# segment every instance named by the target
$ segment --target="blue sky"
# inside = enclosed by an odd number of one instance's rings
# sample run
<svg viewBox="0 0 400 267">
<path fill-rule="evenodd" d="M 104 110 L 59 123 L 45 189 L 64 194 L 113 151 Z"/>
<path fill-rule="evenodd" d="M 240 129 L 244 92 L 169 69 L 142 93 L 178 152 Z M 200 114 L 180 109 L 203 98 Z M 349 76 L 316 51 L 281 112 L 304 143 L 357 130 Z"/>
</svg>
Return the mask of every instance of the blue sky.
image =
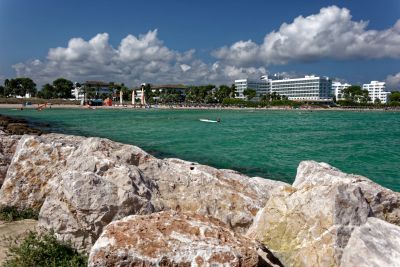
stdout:
<svg viewBox="0 0 400 267">
<path fill-rule="evenodd" d="M 307 74 L 324 75 L 354 83 L 361 83 L 373 80 L 386 80 L 390 88 L 400 88 L 400 21 L 400 0 L 304 1 L 241 1 L 102 1 L 0 0 L 0 80 L 17 76 L 30 76 L 40 85 L 61 76 L 77 81 L 93 79 L 120 82 L 133 85 L 143 82 L 167 82 L 197 84 L 212 82 L 217 83 L 229 83 L 238 78 L 247 77 L 256 77 L 262 74 L 280 72 L 292 76 Z"/>
</svg>

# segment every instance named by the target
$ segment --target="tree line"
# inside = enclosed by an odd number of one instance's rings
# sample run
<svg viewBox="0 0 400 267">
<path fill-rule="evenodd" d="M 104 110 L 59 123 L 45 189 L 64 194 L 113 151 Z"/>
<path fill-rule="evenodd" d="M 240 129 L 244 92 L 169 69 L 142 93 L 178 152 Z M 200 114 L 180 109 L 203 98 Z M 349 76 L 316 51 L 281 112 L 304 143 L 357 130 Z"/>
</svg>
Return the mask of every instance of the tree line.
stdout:
<svg viewBox="0 0 400 267">
<path fill-rule="evenodd" d="M 3 86 L 0 84 L 0 97 L 23 97 L 27 95 L 44 99 L 68 99 L 73 98 L 72 91 L 75 86 L 79 88 L 85 96 L 85 100 L 94 99 L 103 99 L 108 98 L 119 99 L 119 93 L 123 91 L 123 101 L 132 101 L 132 91 L 136 90 L 136 96 L 140 89 L 130 89 L 122 83 L 110 82 L 102 86 L 109 90 L 101 90 L 100 86 L 90 86 L 77 84 L 74 86 L 73 82 L 64 78 L 59 78 L 42 86 L 41 90 L 37 90 L 36 85 L 32 79 L 25 77 L 19 77 L 12 79 L 6 79 Z M 234 99 L 237 95 L 236 89 L 234 83 L 230 86 L 226 85 L 217 86 L 212 84 L 197 86 L 190 86 L 184 89 L 167 88 L 162 90 L 158 89 L 153 90 L 151 84 L 144 84 L 144 93 L 146 102 L 152 104 L 158 103 L 162 104 L 183 103 L 220 104 L 233 102 L 226 99 Z M 368 90 L 363 90 L 359 85 L 354 85 L 342 90 L 341 101 L 334 98 L 334 102 L 344 106 L 359 105 L 366 105 L 372 101 L 375 104 L 380 105 L 380 99 L 371 100 L 368 94 Z M 270 103 L 271 102 L 279 103 L 279 101 L 287 103 L 288 97 L 273 92 L 259 96 L 258 101 Z M 388 96 L 388 100 L 392 106 L 400 106 L 400 91 L 394 91 Z M 247 100 L 252 100 L 256 98 L 257 94 L 256 89 L 248 88 L 243 93 Z"/>
</svg>

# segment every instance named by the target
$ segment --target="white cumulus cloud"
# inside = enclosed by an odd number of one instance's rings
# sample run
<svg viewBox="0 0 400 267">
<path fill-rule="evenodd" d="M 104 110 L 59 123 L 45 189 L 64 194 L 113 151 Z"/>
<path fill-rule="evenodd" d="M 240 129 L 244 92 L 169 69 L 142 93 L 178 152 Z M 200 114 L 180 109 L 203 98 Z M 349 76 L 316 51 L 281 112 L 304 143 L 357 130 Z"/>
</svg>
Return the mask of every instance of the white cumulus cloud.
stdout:
<svg viewBox="0 0 400 267">
<path fill-rule="evenodd" d="M 215 62 L 208 63 L 196 58 L 194 49 L 182 52 L 174 50 L 168 47 L 159 39 L 157 29 L 138 36 L 129 35 L 122 39 L 116 48 L 109 43 L 109 33 L 99 33 L 88 41 L 81 38 L 72 38 L 65 47 L 50 48 L 46 59 L 37 59 L 13 65 L 17 76 L 23 76 L 32 77 L 38 85 L 50 82 L 59 77 L 63 77 L 75 81 L 98 80 L 120 82 L 130 85 L 137 85 L 143 82 L 158 83 L 180 83 L 193 84 L 216 83 L 231 83 L 234 79 L 245 78 L 256 78 L 267 73 L 266 67 L 270 65 L 285 64 L 292 61 L 313 61 L 325 58 L 336 59 L 367 58 L 400 58 L 400 20 L 396 22 L 394 26 L 383 30 L 376 30 L 368 29 L 368 21 L 353 21 L 349 9 L 330 6 L 321 9 L 319 13 L 304 17 L 300 16 L 290 23 L 283 23 L 278 30 L 266 34 L 263 42 L 259 44 L 251 40 L 239 41 L 229 46 L 225 46 L 212 52 L 212 56 L 216 58 Z M 399 75 L 388 76 L 388 85 L 395 85 Z"/>
<path fill-rule="evenodd" d="M 399 73 L 392 75 L 388 75 L 386 79 L 386 86 L 389 91 L 400 91 L 400 71 Z"/>
<path fill-rule="evenodd" d="M 257 76 L 264 73 L 265 69 L 247 68 L 230 66 L 225 64 L 214 67 L 194 57 L 195 50 L 190 50 L 183 52 L 174 51 L 163 44 L 157 36 L 157 29 L 138 36 L 129 35 L 122 39 L 118 47 L 114 48 L 109 42 L 109 33 L 100 33 L 87 41 L 81 38 L 71 38 L 66 47 L 50 48 L 46 60 L 36 59 L 28 62 L 16 64 L 12 67 L 16 70 L 17 76 L 31 77 L 39 84 L 50 82 L 59 77 L 63 77 L 75 81 L 97 80 L 121 82 L 130 85 L 137 85 L 143 82 L 158 83 L 183 83 L 192 84 L 213 82 L 218 83 L 230 83 L 233 79 L 247 75 Z"/>
<path fill-rule="evenodd" d="M 322 8 L 318 14 L 314 14 L 306 17 L 300 16 L 294 19 L 292 23 L 283 23 L 278 30 L 267 34 L 260 45 L 250 40 L 246 41 L 239 41 L 229 46 L 222 47 L 212 53 L 219 60 L 237 66 L 280 64 L 285 64 L 291 61 L 312 61 L 323 58 L 343 59 L 356 58 L 400 58 L 400 20 L 396 22 L 394 26 L 385 30 L 367 30 L 368 22 L 362 21 L 353 21 L 349 10 L 345 8 L 340 8 L 336 6 L 329 6 L 331 7 Z"/>
</svg>

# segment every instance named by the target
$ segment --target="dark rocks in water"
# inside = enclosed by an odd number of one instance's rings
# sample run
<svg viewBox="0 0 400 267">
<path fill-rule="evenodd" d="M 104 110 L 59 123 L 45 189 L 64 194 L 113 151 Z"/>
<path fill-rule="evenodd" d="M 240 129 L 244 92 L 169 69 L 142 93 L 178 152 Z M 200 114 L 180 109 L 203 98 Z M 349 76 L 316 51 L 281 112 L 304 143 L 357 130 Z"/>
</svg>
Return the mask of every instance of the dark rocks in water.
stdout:
<svg viewBox="0 0 400 267">
<path fill-rule="evenodd" d="M 1 115 L 0 116 L 0 130 L 4 130 L 4 132 L 10 135 L 22 135 L 27 134 L 36 135 L 40 135 L 43 133 L 41 130 L 33 128 L 29 126 L 27 121 L 23 119 L 8 117 Z"/>
<path fill-rule="evenodd" d="M 5 127 L 10 123 L 27 123 L 26 120 L 18 118 L 14 118 L 1 115 L 0 116 L 0 126 Z"/>
<path fill-rule="evenodd" d="M 30 128 L 26 123 L 9 123 L 5 129 L 5 130 L 8 134 L 17 135 L 31 134 L 32 135 L 41 135 L 42 133 L 42 131 L 37 129 Z"/>
</svg>

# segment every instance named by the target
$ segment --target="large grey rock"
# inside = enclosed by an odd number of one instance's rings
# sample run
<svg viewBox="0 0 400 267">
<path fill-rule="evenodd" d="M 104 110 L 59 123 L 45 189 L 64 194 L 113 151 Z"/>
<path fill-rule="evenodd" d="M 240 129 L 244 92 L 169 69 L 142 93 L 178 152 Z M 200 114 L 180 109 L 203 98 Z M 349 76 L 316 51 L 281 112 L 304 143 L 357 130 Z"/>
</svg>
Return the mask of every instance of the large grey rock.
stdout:
<svg viewBox="0 0 400 267">
<path fill-rule="evenodd" d="M 298 168 L 296 178 L 293 184 L 294 187 L 299 188 L 310 186 L 326 185 L 328 186 L 338 184 L 352 184 L 360 188 L 365 198 L 369 204 L 372 212 L 371 216 L 379 218 L 386 221 L 400 226 L 400 193 L 381 186 L 375 183 L 369 179 L 363 176 L 345 173 L 325 163 L 320 163 L 313 161 L 302 161 Z"/>
<path fill-rule="evenodd" d="M 200 215 L 176 213 L 172 211 L 167 211 L 144 216 L 133 215 L 111 223 L 106 228 L 91 250 L 89 258 L 89 266 L 250 266 L 270 266 L 257 253 L 258 246 L 248 239 L 236 234 L 219 221 L 212 218 Z"/>
<path fill-rule="evenodd" d="M 39 216 L 39 227 L 47 229 L 54 229 L 60 239 L 70 240 L 76 248 L 88 251 L 102 231 L 103 227 L 113 220 L 122 218 L 131 214 L 146 214 L 153 211 L 153 207 L 150 201 L 152 193 L 157 191 L 155 185 L 144 177 L 135 165 L 148 156 L 145 152 L 136 147 L 122 144 L 99 138 L 89 138 L 51 134 L 38 137 L 30 136 L 24 136 L 19 143 L 14 157 L 9 169 L 6 181 L 0 191 L 0 203 L 9 206 L 15 206 L 19 208 L 41 208 Z"/>
<path fill-rule="evenodd" d="M 70 171 L 66 172 L 57 180 L 53 180 L 49 183 L 52 189 L 46 198 L 39 215 L 39 226 L 48 229 L 54 229 L 58 236 L 63 239 L 72 241 L 74 247 L 82 249 L 88 252 L 103 230 L 104 227 L 112 221 L 119 219 L 131 214 L 147 214 L 154 211 L 153 207 L 150 202 L 152 192 L 147 186 L 145 181 L 135 167 L 117 166 L 106 171 L 102 174 L 84 171 Z"/>
<path fill-rule="evenodd" d="M 362 176 L 347 174 L 325 163 L 319 163 L 312 161 L 305 161 L 300 163 L 295 180 L 292 187 L 287 187 L 269 200 L 265 206 L 257 215 L 254 223 L 247 233 L 248 236 L 259 240 L 271 249 L 286 265 L 303 266 L 324 266 L 339 265 L 345 248 L 353 230 L 364 224 L 370 216 L 378 217 L 392 223 L 399 223 L 399 206 L 400 201 L 399 194 L 376 184 Z"/>
<path fill-rule="evenodd" d="M 376 218 L 369 218 L 365 224 L 354 230 L 348 243 L 344 251 L 341 261 L 341 267 L 363 267 L 400 266 L 400 227 Z"/>
<path fill-rule="evenodd" d="M 278 189 L 289 185 L 285 183 L 256 177 L 252 178 L 231 170 L 221 170 L 211 167 L 177 159 L 166 159 L 164 160 L 151 160 L 139 165 L 139 167 L 146 177 L 154 181 L 158 186 L 159 194 L 153 195 L 152 202 L 157 210 L 171 209 L 186 212 L 192 212 L 206 215 L 210 215 L 221 220 L 235 231 L 243 234 L 251 224 L 258 210 L 263 207 L 271 195 Z"/>
<path fill-rule="evenodd" d="M 308 187 L 300 189 L 286 188 L 280 195 L 276 195 L 269 200 L 264 208 L 258 213 L 254 223 L 248 232 L 247 236 L 258 240 L 267 246 L 282 262 L 286 266 L 334 266 L 339 264 L 341 255 L 354 228 L 364 223 L 367 219 L 370 209 L 361 192 L 360 188 L 350 185 L 338 185 L 336 186 L 324 186 Z"/>
<path fill-rule="evenodd" d="M 0 188 L 1 188 L 6 176 L 7 171 L 11 162 L 13 156 L 15 152 L 18 142 L 21 137 L 19 136 L 11 135 L 13 136 L 7 135 L 4 132 L 0 130 Z"/>
<path fill-rule="evenodd" d="M 56 134 L 38 136 L 23 136 L 19 142 L 4 184 L 0 191 L 0 205 L 15 206 L 19 208 L 41 208 L 40 217 L 40 226 L 48 229 L 53 228 L 60 238 L 71 240 L 76 247 L 87 250 L 100 234 L 104 226 L 113 220 L 132 214 L 144 214 L 149 212 L 169 209 L 187 212 L 194 212 L 215 217 L 226 223 L 230 228 L 239 233 L 246 232 L 258 210 L 264 206 L 268 199 L 282 188 L 290 186 L 285 183 L 258 178 L 251 178 L 230 170 L 220 170 L 195 163 L 174 159 L 159 160 L 151 156 L 139 148 L 130 145 L 126 145 L 99 138 L 89 138 Z"/>
<path fill-rule="evenodd" d="M 26 208 L 40 208 L 48 191 L 48 181 L 53 178 L 57 178 L 65 169 L 66 161 L 72 153 L 85 138 L 62 135 L 49 135 L 43 137 L 24 135 L 20 140 L 17 146 L 14 156 L 8 169 L 7 175 L 0 192 L 0 205 L 13 206 L 23 209 Z"/>
</svg>

